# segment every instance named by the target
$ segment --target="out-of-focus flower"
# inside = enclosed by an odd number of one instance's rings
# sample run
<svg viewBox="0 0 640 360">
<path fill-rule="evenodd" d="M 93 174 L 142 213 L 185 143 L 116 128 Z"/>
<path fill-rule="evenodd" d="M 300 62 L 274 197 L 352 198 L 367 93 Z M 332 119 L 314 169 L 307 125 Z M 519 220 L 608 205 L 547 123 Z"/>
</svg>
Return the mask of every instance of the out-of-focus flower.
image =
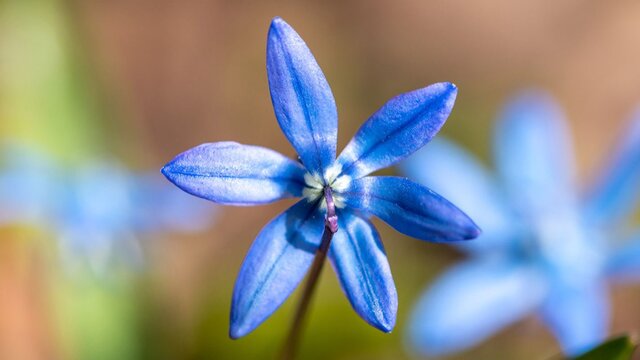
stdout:
<svg viewBox="0 0 640 360">
<path fill-rule="evenodd" d="M 495 148 L 496 166 L 499 179 L 494 179 L 482 165 L 462 149 L 443 140 L 434 142 L 401 165 L 404 172 L 453 200 L 478 221 L 485 231 L 479 240 L 459 245 L 471 258 L 447 271 L 419 300 L 409 327 L 410 342 L 420 353 L 436 355 L 462 350 L 479 342 L 531 312 L 537 313 L 553 333 L 567 354 L 576 354 L 604 339 L 607 332 L 609 311 L 607 283 L 610 278 L 627 279 L 640 275 L 640 237 L 627 231 L 631 224 L 625 224 L 640 196 L 640 113 L 634 119 L 602 176 L 586 196 L 580 197 L 576 189 L 570 139 L 561 111 L 546 94 L 528 91 L 508 104 L 496 129 Z"/>
<path fill-rule="evenodd" d="M 46 219 L 48 215 L 46 209 L 55 193 L 56 183 L 52 181 L 55 171 L 50 159 L 21 144 L 15 143 L 6 143 L 1 147 L 0 160 L 0 225 L 15 223 L 32 223 Z"/>
<path fill-rule="evenodd" d="M 136 265 L 142 260 L 138 237 L 156 235 L 169 231 L 195 231 L 204 229 L 211 220 L 213 208 L 209 203 L 194 201 L 175 188 L 166 184 L 160 177 L 150 173 L 132 173 L 114 161 L 95 162 L 79 168 L 62 168 L 45 156 L 19 146 L 8 146 L 3 153 L 4 160 L 0 168 L 0 224 L 19 223 L 37 225 L 57 235 L 65 265 L 77 266 L 86 262 L 97 272 L 102 272 L 115 261 Z"/>
<path fill-rule="evenodd" d="M 246 335 L 270 316 L 294 290 L 311 265 L 326 225 L 334 235 L 328 254 L 342 286 L 355 311 L 372 326 L 388 333 L 395 325 L 397 296 L 386 256 L 377 232 L 367 217 L 374 214 L 397 230 L 410 236 L 429 241 L 454 241 L 475 238 L 480 230 L 467 216 L 449 202 L 430 190 L 403 178 L 365 176 L 375 171 L 390 166 L 423 146 L 437 133 L 451 111 L 457 91 L 453 84 L 440 83 L 395 97 L 369 118 L 336 160 L 337 112 L 332 92 L 318 64 L 300 36 L 280 18 L 274 18 L 268 35 L 267 62 L 268 78 L 275 114 L 283 132 L 298 154 L 301 164 L 269 149 L 229 142 L 203 144 L 179 155 L 161 170 L 169 180 L 187 192 L 218 203 L 243 206 L 269 203 L 283 198 L 302 197 L 300 201 L 264 227 L 248 252 L 237 279 L 232 300 L 230 336 L 236 338 Z"/>
</svg>

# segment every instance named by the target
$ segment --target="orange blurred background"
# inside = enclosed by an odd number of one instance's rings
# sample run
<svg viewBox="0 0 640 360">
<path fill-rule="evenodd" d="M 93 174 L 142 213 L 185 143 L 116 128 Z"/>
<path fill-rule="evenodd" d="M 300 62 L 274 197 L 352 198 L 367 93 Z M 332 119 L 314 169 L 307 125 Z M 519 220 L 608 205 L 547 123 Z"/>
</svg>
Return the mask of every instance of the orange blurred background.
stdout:
<svg viewBox="0 0 640 360">
<path fill-rule="evenodd" d="M 271 18 L 281 16 L 301 34 L 315 55 L 334 92 L 339 114 L 339 148 L 343 147 L 366 118 L 392 96 L 439 81 L 456 83 L 460 93 L 443 133 L 478 154 L 489 165 L 492 123 L 505 98 L 521 88 L 538 87 L 549 90 L 563 104 L 572 127 L 582 184 L 587 186 L 605 159 L 634 107 L 640 104 L 640 6 L 638 1 L 435 1 L 243 1 L 165 0 L 97 1 L 23 0 L 0 1 L 0 54 L 38 66 L 30 57 L 50 56 L 19 40 L 31 26 L 24 21 L 50 21 L 63 39 L 61 49 L 81 65 L 63 70 L 80 73 L 85 91 L 77 105 L 91 98 L 94 115 L 78 120 L 96 140 L 79 142 L 78 152 L 97 152 L 115 157 L 133 169 L 157 171 L 176 154 L 203 142 L 230 140 L 272 148 L 293 157 L 294 152 L 278 128 L 271 107 L 265 68 L 266 35 Z M 246 338 L 234 342 L 226 336 L 232 288 L 244 254 L 262 226 L 291 202 L 248 208 L 223 207 L 206 232 L 167 235 L 144 242 L 145 268 L 116 281 L 72 276 L 61 270 L 48 236 L 25 225 L 0 227 L 0 358 L 13 359 L 258 359 L 274 357 L 284 338 L 298 292 L 267 322 Z M 377 221 L 397 285 L 400 303 L 398 325 L 393 334 L 382 334 L 359 319 L 351 309 L 329 267 L 325 268 L 312 308 L 301 351 L 303 359 L 413 359 L 403 340 L 405 320 L 420 291 L 448 265 L 463 256 L 448 247 L 411 240 Z M 557 344 L 538 320 L 530 318 L 510 327 L 485 343 L 450 359 L 542 359 L 560 352 Z M 614 288 L 613 334 L 640 329 L 640 287 Z M 57 131 L 34 135 L 8 113 L 0 112 L 0 139 L 26 139 L 58 155 Z M 0 88 L 0 106 L 12 105 L 12 87 Z M 31 81 L 28 66 L 23 73 L 10 72 L 15 81 Z M 91 334 L 108 321 L 110 332 Z"/>
</svg>

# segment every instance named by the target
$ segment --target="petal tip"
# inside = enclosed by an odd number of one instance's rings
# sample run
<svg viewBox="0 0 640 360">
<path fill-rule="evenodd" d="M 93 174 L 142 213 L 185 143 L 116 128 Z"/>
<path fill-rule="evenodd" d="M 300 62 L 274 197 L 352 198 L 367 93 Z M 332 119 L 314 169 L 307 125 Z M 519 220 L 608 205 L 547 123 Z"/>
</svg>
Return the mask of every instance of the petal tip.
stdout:
<svg viewBox="0 0 640 360">
<path fill-rule="evenodd" d="M 246 331 L 241 327 L 232 325 L 230 326 L 229 333 L 229 338 L 233 340 L 236 340 L 247 335 L 248 331 Z"/>
<path fill-rule="evenodd" d="M 276 16 L 272 19 L 271 24 L 273 25 L 277 24 L 286 23 L 280 16 Z"/>
<path fill-rule="evenodd" d="M 234 316 L 235 312 L 232 308 L 232 317 L 229 328 L 229 338 L 235 340 L 243 337 L 247 335 L 255 329 L 257 325 L 252 326 L 251 323 L 244 320 L 240 317 Z"/>
<path fill-rule="evenodd" d="M 378 314 L 382 316 L 377 316 L 373 319 L 367 321 L 370 325 L 381 331 L 385 333 L 391 333 L 395 326 L 396 320 L 396 316 L 395 312 L 390 314 Z"/>
<path fill-rule="evenodd" d="M 180 165 L 176 163 L 179 155 L 162 167 L 160 171 L 169 182 L 182 189 L 184 188 L 179 184 L 178 178 L 180 171 Z"/>
<path fill-rule="evenodd" d="M 391 333 L 393 330 L 395 326 L 395 320 L 394 318 L 391 322 L 387 322 L 379 324 L 378 329 L 379 329 L 385 333 Z"/>
<path fill-rule="evenodd" d="M 162 167 L 160 171 L 169 181 L 173 182 L 173 169 L 174 161 L 171 161 Z"/>
<path fill-rule="evenodd" d="M 166 177 L 168 176 L 170 163 L 166 163 L 161 169 L 160 172 Z"/>
<path fill-rule="evenodd" d="M 450 91 L 457 93 L 458 89 L 458 87 L 453 83 L 446 82 L 445 84 L 447 85 Z"/>
<path fill-rule="evenodd" d="M 449 94 L 450 101 L 453 102 L 457 97 L 458 92 L 458 88 L 455 84 L 451 83 L 445 83 L 447 87 L 447 90 Z M 454 104 L 450 105 L 453 106 L 453 105 Z"/>
<path fill-rule="evenodd" d="M 458 91 L 458 87 L 453 83 L 449 82 L 439 82 L 441 83 L 436 83 L 428 87 L 434 87 L 439 88 L 442 92 L 447 93 L 451 96 L 455 97 L 456 96 Z"/>
<path fill-rule="evenodd" d="M 432 92 L 435 92 L 444 106 L 447 117 L 452 110 L 457 97 L 458 90 L 457 86 L 453 83 L 447 82 L 441 82 L 429 86 L 424 88 L 426 95 Z"/>
<path fill-rule="evenodd" d="M 270 31 L 271 31 L 275 30 L 280 31 L 286 28 L 291 28 L 291 27 L 285 20 L 278 16 L 277 16 L 272 19 L 270 27 Z"/>
<path fill-rule="evenodd" d="M 477 225 L 473 224 L 467 231 L 464 237 L 464 240 L 471 240 L 475 239 L 481 235 L 482 233 L 482 231 Z"/>
<path fill-rule="evenodd" d="M 369 323 L 379 330 L 385 333 L 391 333 L 395 326 L 396 322 L 397 306 L 397 297 L 396 300 L 390 304 L 390 308 L 386 311 L 383 310 L 381 313 L 376 314 L 373 320 Z"/>
</svg>

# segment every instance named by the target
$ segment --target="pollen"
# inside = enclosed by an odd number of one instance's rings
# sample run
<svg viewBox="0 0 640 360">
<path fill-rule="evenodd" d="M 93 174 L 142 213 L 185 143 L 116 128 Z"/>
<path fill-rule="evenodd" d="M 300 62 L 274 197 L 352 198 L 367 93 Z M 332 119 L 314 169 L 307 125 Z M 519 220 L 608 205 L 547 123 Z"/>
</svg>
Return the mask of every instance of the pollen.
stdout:
<svg viewBox="0 0 640 360">
<path fill-rule="evenodd" d="M 309 202 L 315 201 L 324 196 L 324 189 L 327 185 L 331 188 L 335 205 L 338 208 L 343 208 L 345 205 L 345 200 L 341 193 L 345 192 L 349 187 L 351 183 L 351 176 L 341 174 L 343 169 L 338 163 L 328 168 L 322 176 L 316 173 L 312 174 L 307 172 L 304 176 L 305 186 L 303 190 L 303 196 L 307 198 Z M 326 200 L 322 199 L 321 207 L 326 209 Z"/>
</svg>

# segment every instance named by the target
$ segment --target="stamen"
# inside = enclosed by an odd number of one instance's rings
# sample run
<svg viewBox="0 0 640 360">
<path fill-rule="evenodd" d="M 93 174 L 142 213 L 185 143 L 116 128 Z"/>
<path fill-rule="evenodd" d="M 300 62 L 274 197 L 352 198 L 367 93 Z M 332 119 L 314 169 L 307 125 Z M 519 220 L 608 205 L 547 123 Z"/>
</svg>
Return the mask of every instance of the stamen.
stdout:
<svg viewBox="0 0 640 360">
<path fill-rule="evenodd" d="M 324 189 L 324 193 L 327 207 L 327 211 L 325 219 L 325 225 L 332 233 L 336 233 L 338 230 L 338 218 L 336 213 L 334 200 L 332 194 L 331 188 L 327 185 Z"/>
<path fill-rule="evenodd" d="M 306 186 L 312 188 L 321 190 L 323 187 L 323 180 L 320 176 L 316 174 L 312 175 L 309 173 L 305 173 L 304 175 L 304 179 Z"/>
<path fill-rule="evenodd" d="M 324 175 L 324 179 L 327 185 L 328 184 L 332 184 L 341 173 L 342 171 L 342 166 L 339 164 L 335 163 L 325 171 Z"/>
<path fill-rule="evenodd" d="M 330 184 L 333 191 L 338 192 L 338 193 L 346 191 L 349 187 L 351 183 L 351 177 L 347 175 L 343 175 L 338 177 Z"/>
</svg>

